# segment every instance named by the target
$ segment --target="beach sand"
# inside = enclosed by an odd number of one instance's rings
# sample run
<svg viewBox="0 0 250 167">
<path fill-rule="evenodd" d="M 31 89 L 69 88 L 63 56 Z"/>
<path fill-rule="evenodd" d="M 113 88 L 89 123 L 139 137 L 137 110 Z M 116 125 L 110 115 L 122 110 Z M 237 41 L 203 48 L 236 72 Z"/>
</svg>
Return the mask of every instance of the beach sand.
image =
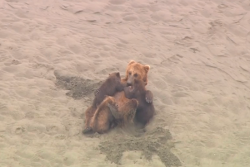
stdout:
<svg viewBox="0 0 250 167">
<path fill-rule="evenodd" d="M 248 167 L 250 163 L 250 20 L 250 4 L 248 0 L 233 1 L 211 0 L 94 0 L 41 0 L 0 0 L 0 147 L 0 167 L 7 167 L 116 167 L 166 167 L 174 166 L 193 167 Z M 117 128 L 106 134 L 100 135 L 96 134 L 87 136 L 82 134 L 84 120 L 82 115 L 93 99 L 93 92 L 111 72 L 119 71 L 123 77 L 129 60 L 134 60 L 151 66 L 148 76 L 149 81 L 147 88 L 153 92 L 156 111 L 155 119 L 147 126 L 145 134 L 131 126 L 123 129 Z"/>
</svg>

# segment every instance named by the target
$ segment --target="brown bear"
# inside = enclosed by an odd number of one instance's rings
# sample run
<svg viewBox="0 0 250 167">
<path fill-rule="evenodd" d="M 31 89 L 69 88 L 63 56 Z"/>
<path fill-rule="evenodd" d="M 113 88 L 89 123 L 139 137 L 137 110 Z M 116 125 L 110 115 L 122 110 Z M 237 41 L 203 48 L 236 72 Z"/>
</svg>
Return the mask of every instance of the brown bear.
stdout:
<svg viewBox="0 0 250 167">
<path fill-rule="evenodd" d="M 126 98 L 125 93 L 126 92 L 122 91 L 117 93 L 113 96 L 117 107 L 117 110 L 109 110 L 111 111 L 113 116 L 115 117 L 116 123 L 118 126 L 123 127 L 134 120 L 135 114 L 139 103 L 138 100 L 134 99 L 130 99 Z"/>
<path fill-rule="evenodd" d="M 150 66 L 148 65 L 144 65 L 133 60 L 131 60 L 128 65 L 126 71 L 126 73 L 125 78 L 121 79 L 122 84 L 125 86 L 132 86 L 134 84 L 134 80 L 137 79 L 142 80 L 146 86 L 148 82 L 147 75 L 150 68 Z M 153 100 L 153 95 L 151 91 L 146 91 L 145 94 L 145 98 L 147 103 L 151 103 Z"/>
<path fill-rule="evenodd" d="M 123 90 L 123 85 L 121 82 L 120 72 L 115 72 L 110 74 L 109 75 L 109 76 L 102 84 L 98 90 L 98 91 L 95 92 L 95 96 L 92 104 L 85 112 L 85 127 L 83 131 L 84 134 L 91 132 L 91 128 L 89 127 L 89 123 L 91 118 L 94 114 L 97 108 L 105 98 L 107 96 L 105 95 L 111 96 L 115 95 L 115 93 Z"/>
<path fill-rule="evenodd" d="M 90 125 L 89 125 L 92 131 L 92 132 L 96 132 L 100 134 L 106 133 L 107 132 L 111 129 L 118 125 L 122 126 L 125 121 L 129 122 L 127 121 L 133 120 L 138 104 L 138 101 L 134 99 L 129 100 L 125 101 L 124 105 L 120 107 L 118 105 L 115 98 L 108 95 L 98 107 L 90 121 Z"/>
<path fill-rule="evenodd" d="M 145 94 L 150 90 L 146 90 L 145 87 L 144 81 L 143 81 L 139 79 L 134 79 L 134 83 L 133 86 L 131 86 L 124 88 L 124 91 L 126 98 L 132 99 L 133 98 L 137 99 L 139 103 L 135 116 L 135 121 L 140 124 L 144 127 L 148 124 L 153 117 L 155 113 L 155 109 L 153 103 L 153 101 L 150 103 L 147 102 L 145 98 Z M 151 94 L 153 95 L 152 92 Z"/>
<path fill-rule="evenodd" d="M 117 113 L 116 112 L 118 111 L 114 111 L 111 112 L 110 110 L 117 110 L 117 106 L 113 97 L 109 96 L 107 96 L 97 108 L 90 120 L 89 127 L 89 129 L 90 127 L 92 132 L 97 132 L 101 134 L 104 133 L 108 132 L 107 131 L 115 126 L 115 118 L 112 114 L 112 112 Z"/>
<path fill-rule="evenodd" d="M 93 106 L 97 107 L 106 97 L 107 96 L 112 96 L 116 94 L 116 93 L 124 90 L 124 86 L 122 85 L 121 80 L 120 74 L 119 72 L 115 72 L 108 75 L 110 76 L 104 81 L 100 87 L 95 93 L 95 97 L 93 102 Z"/>
</svg>

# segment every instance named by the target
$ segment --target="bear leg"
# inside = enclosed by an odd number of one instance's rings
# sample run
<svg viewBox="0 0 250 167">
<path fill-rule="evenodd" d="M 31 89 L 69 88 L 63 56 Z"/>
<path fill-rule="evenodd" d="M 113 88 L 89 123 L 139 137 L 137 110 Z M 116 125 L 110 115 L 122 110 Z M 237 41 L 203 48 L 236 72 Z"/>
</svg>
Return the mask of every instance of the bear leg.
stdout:
<svg viewBox="0 0 250 167">
<path fill-rule="evenodd" d="M 152 103 L 153 101 L 153 94 L 149 89 L 148 91 L 147 89 L 146 93 L 145 97 L 146 95 L 145 99 L 147 103 Z"/>
<path fill-rule="evenodd" d="M 113 117 L 108 106 L 108 105 L 113 106 L 115 105 L 115 102 L 113 97 L 109 96 L 108 95 L 100 105 L 96 111 L 95 114 L 91 120 L 90 125 L 93 129 L 96 132 L 100 134 L 106 133 L 107 132 L 111 129 L 113 121 Z"/>
<path fill-rule="evenodd" d="M 87 127 L 81 132 L 84 134 L 90 134 L 94 133 L 93 129 L 91 127 Z"/>
<path fill-rule="evenodd" d="M 94 115 L 95 111 L 95 108 L 92 106 L 90 106 L 85 112 L 84 116 L 85 115 L 84 131 L 83 129 L 82 133 L 84 134 L 88 134 L 93 133 L 93 129 L 90 127 L 90 123 L 91 119 Z"/>
<path fill-rule="evenodd" d="M 103 110 L 98 117 L 95 127 L 95 131 L 100 134 L 102 134 L 108 132 L 110 129 L 111 122 L 109 120 L 109 112 L 107 107 L 107 110 Z"/>
</svg>

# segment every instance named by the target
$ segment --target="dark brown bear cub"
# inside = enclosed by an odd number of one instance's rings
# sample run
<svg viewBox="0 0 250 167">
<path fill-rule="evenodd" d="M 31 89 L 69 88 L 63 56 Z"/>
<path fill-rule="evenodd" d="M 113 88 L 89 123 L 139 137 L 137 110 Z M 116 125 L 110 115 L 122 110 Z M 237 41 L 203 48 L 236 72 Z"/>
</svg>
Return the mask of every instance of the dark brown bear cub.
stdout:
<svg viewBox="0 0 250 167">
<path fill-rule="evenodd" d="M 105 98 L 107 96 L 111 96 L 115 95 L 115 93 L 122 91 L 123 91 L 124 87 L 121 82 L 120 72 L 115 72 L 110 74 L 109 75 L 109 76 L 103 83 L 100 87 L 95 93 L 95 97 L 92 104 L 85 112 L 85 127 L 83 131 L 84 134 L 93 132 L 92 131 L 92 130 L 89 126 L 90 121 L 99 105 L 100 105 Z"/>
<path fill-rule="evenodd" d="M 145 84 L 143 81 L 139 79 L 135 79 L 134 82 L 134 84 L 135 85 L 124 88 L 125 96 L 130 99 L 135 98 L 139 103 L 138 107 L 136 111 L 135 118 L 135 122 L 140 124 L 144 127 L 148 124 L 153 117 L 155 113 L 155 109 L 152 100 L 152 103 L 148 103 L 145 98 L 145 95 L 150 91 L 145 89 Z M 151 91 L 150 93 L 153 95 Z"/>
<path fill-rule="evenodd" d="M 123 91 L 124 87 L 121 82 L 120 72 L 116 72 L 114 73 L 109 74 L 109 76 L 103 83 L 100 87 L 95 93 L 95 97 L 93 102 L 93 106 L 98 107 L 99 104 L 104 100 L 106 96 L 112 96 L 116 94 L 118 92 Z"/>
</svg>

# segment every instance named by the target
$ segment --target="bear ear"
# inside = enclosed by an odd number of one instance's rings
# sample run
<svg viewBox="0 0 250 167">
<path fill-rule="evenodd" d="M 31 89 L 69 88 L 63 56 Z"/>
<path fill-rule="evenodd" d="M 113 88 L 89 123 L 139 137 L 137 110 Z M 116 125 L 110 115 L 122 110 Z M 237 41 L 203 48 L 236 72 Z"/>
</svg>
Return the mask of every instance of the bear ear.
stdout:
<svg viewBox="0 0 250 167">
<path fill-rule="evenodd" d="M 134 60 L 130 60 L 129 65 L 133 64 L 134 63 L 136 62 Z"/>
<path fill-rule="evenodd" d="M 116 75 L 119 79 L 120 77 L 120 73 L 118 72 L 117 71 Z"/>
<path fill-rule="evenodd" d="M 148 72 L 150 68 L 150 66 L 148 65 L 144 65 L 144 68 L 146 72 Z"/>
</svg>

